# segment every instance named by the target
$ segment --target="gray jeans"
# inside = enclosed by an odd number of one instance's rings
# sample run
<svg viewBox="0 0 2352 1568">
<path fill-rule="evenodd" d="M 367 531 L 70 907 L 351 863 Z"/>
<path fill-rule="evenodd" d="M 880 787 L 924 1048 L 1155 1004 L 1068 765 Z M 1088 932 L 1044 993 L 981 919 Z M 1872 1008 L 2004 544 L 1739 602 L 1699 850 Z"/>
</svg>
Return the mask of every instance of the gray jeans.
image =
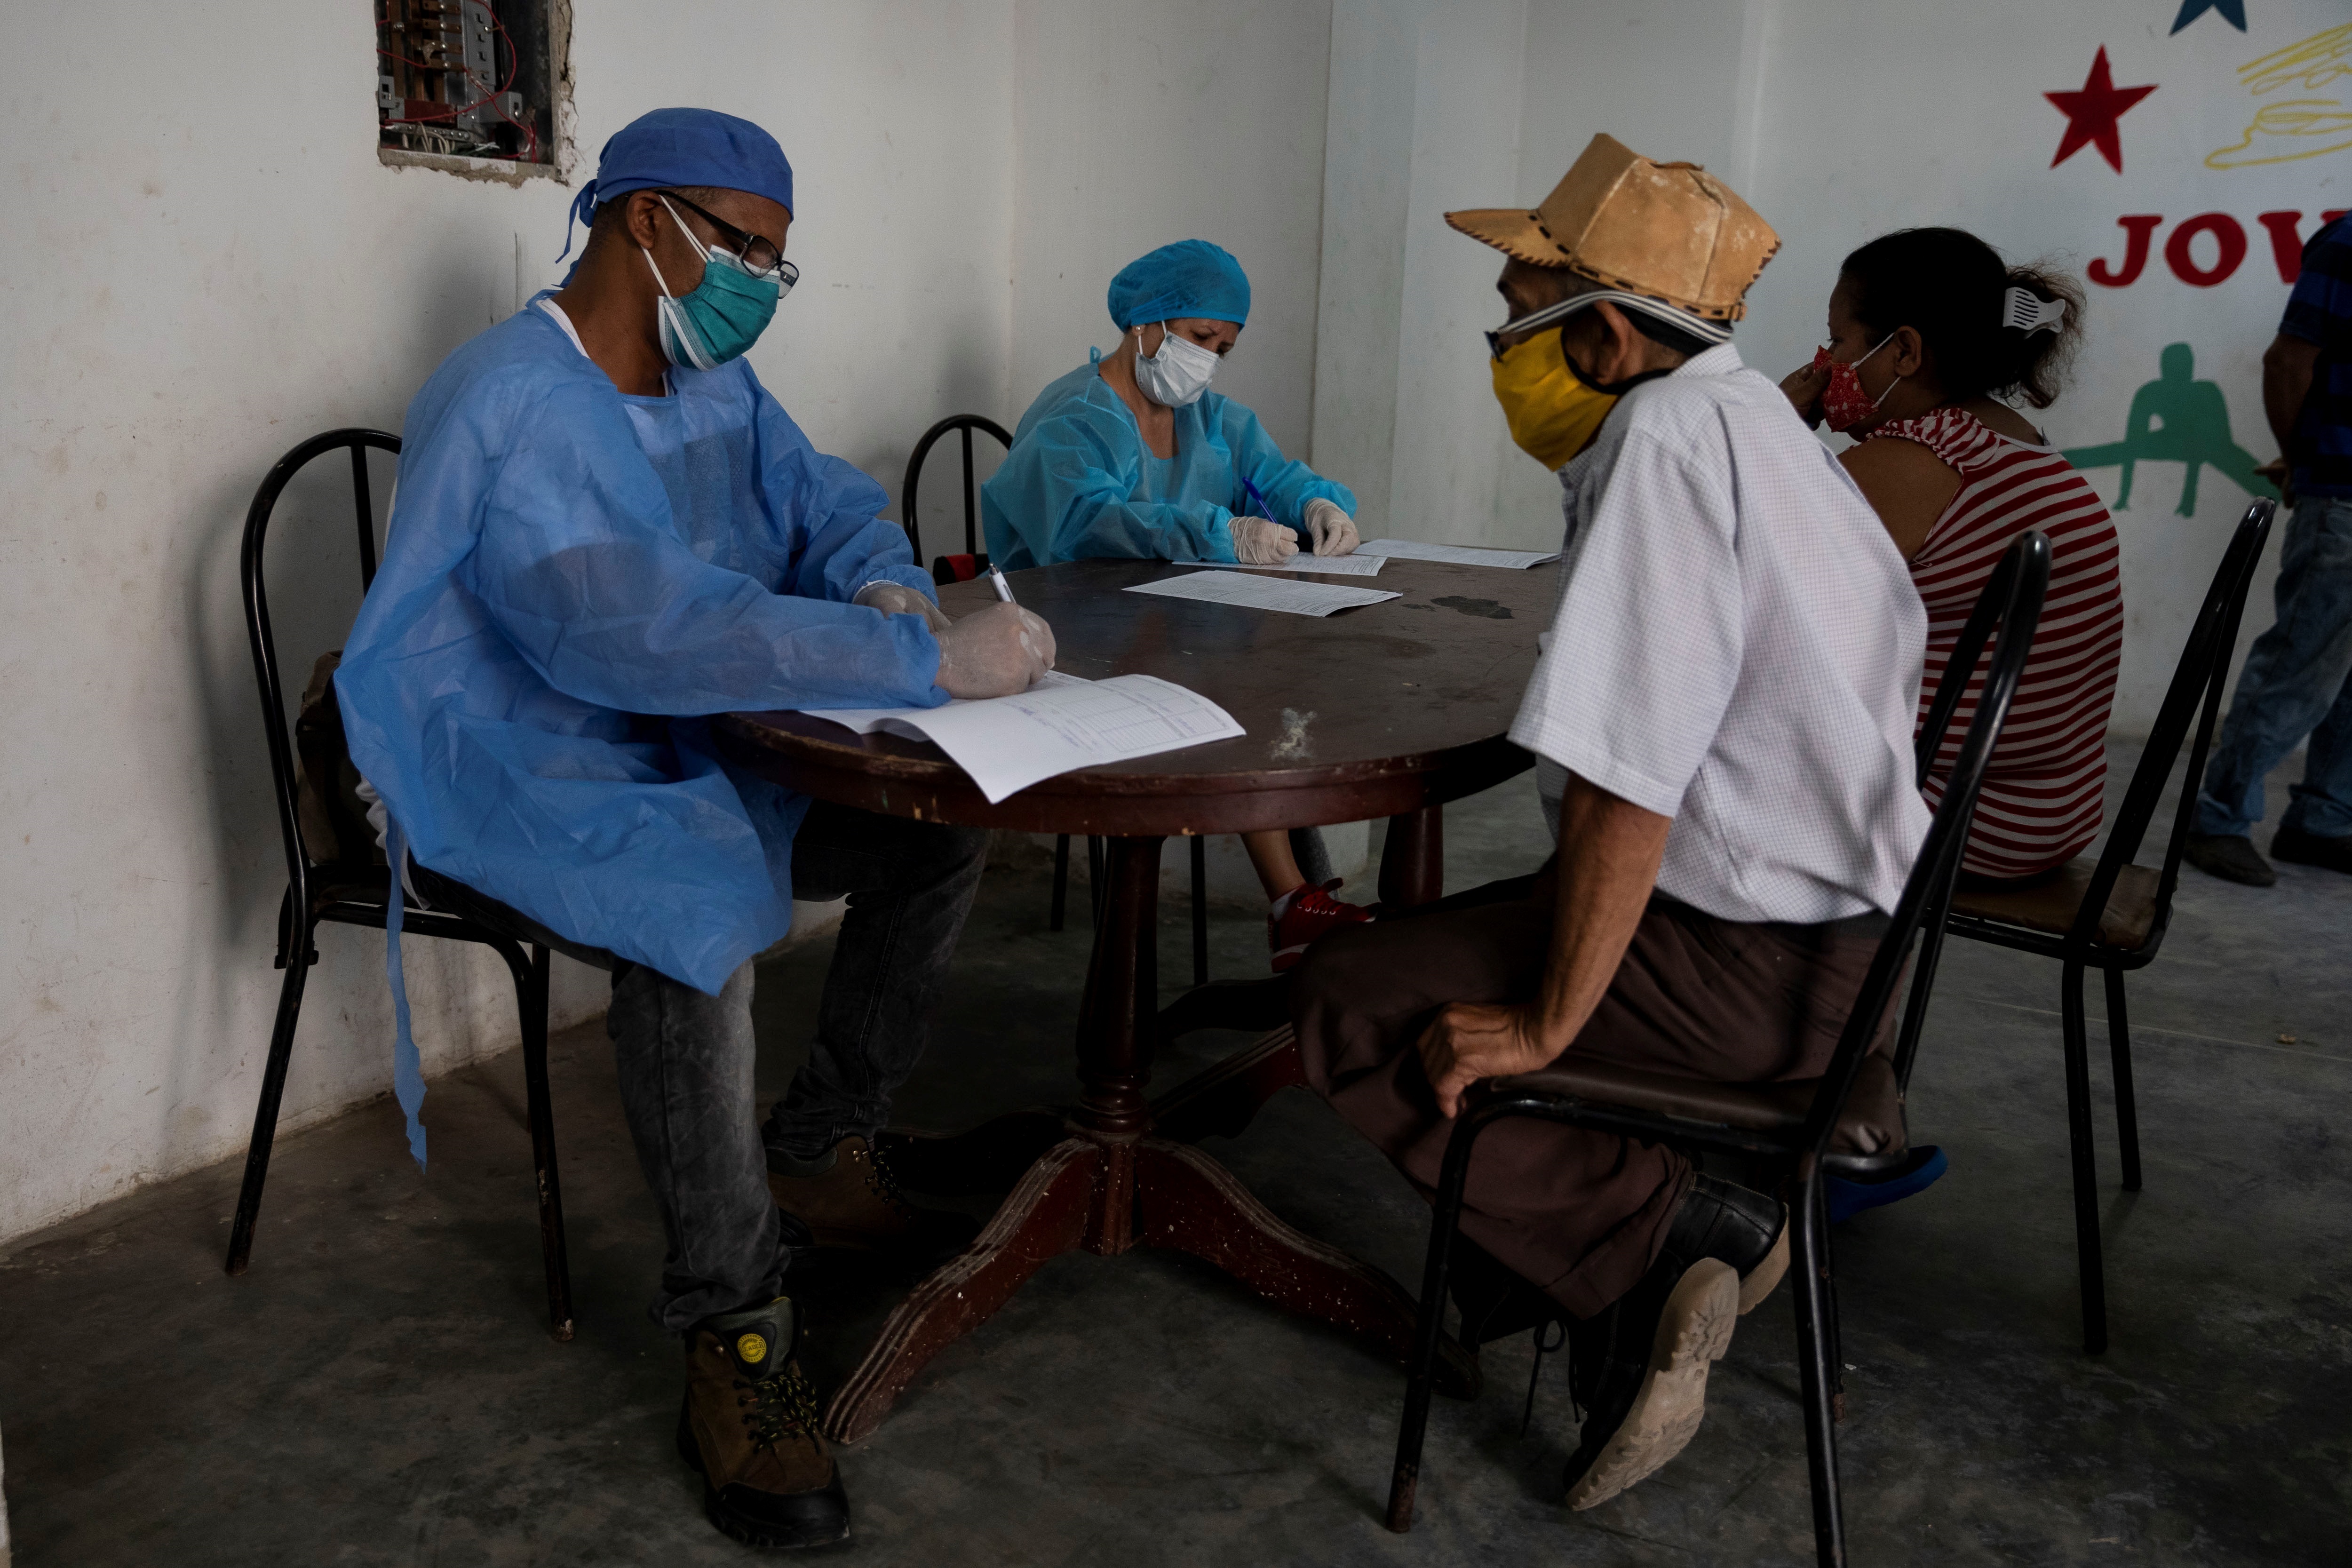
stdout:
<svg viewBox="0 0 2352 1568">
<path fill-rule="evenodd" d="M 818 1007 L 811 1053 L 761 1128 L 754 1120 L 753 964 L 746 963 L 714 997 L 651 969 L 569 943 L 457 884 L 419 869 L 419 889 L 431 901 L 614 971 L 607 1029 L 614 1048 L 625 1117 L 664 1224 L 667 1252 L 651 1314 L 663 1327 L 683 1332 L 705 1318 L 769 1300 L 779 1293 L 791 1254 L 768 1190 L 765 1145 L 811 1160 L 850 1134 L 872 1137 L 887 1121 L 892 1095 L 916 1067 L 985 861 L 986 831 L 887 816 L 820 802 L 813 805 L 792 844 L 794 893 L 805 900 L 849 900 Z"/>
</svg>

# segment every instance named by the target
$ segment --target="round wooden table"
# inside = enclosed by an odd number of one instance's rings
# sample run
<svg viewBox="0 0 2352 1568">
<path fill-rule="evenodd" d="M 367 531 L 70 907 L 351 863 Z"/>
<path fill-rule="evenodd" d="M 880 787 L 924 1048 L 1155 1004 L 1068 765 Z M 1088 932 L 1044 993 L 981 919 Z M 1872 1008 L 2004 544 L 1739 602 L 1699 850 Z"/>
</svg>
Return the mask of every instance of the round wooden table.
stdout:
<svg viewBox="0 0 2352 1568">
<path fill-rule="evenodd" d="M 717 726 L 735 763 L 819 799 L 918 819 L 1108 838 L 1107 876 L 1076 1037 L 1080 1100 L 1065 1112 L 1019 1112 L 922 1152 L 898 1152 L 911 1184 L 941 1191 L 937 1173 L 969 1166 L 971 1190 L 1004 1190 L 987 1170 L 1022 1172 L 995 1216 L 966 1251 L 924 1281 L 897 1310 L 827 1409 L 827 1431 L 841 1442 L 866 1436 L 930 1356 L 991 1315 L 1047 1258 L 1075 1248 L 1118 1256 L 1139 1245 L 1175 1247 L 1215 1264 L 1275 1302 L 1366 1336 L 1402 1361 L 1411 1352 L 1415 1305 L 1391 1278 L 1283 1224 L 1190 1138 L 1240 1130 L 1268 1094 L 1302 1079 L 1286 1027 L 1155 1101 L 1145 1095 L 1154 1046 L 1178 1018 L 1216 1023 L 1214 1009 L 1157 1008 L 1157 908 L 1161 847 L 1166 837 L 1390 818 L 1379 881 L 1382 901 L 1397 908 L 1432 900 L 1442 889 L 1442 804 L 1486 789 L 1531 765 L 1507 736 L 1555 600 L 1557 566 L 1518 572 L 1393 560 L 1375 578 L 1312 578 L 1399 592 L 1401 598 L 1318 618 L 1120 592 L 1192 568 L 1162 562 L 1076 562 L 1010 574 L 1017 598 L 1055 627 L 1060 670 L 1089 679 L 1145 672 L 1190 688 L 1224 707 L 1248 731 L 1242 737 L 1046 780 L 992 805 L 937 747 L 888 735 L 858 736 L 812 713 L 733 713 Z M 941 590 L 950 613 L 970 613 L 993 597 L 984 580 Z"/>
</svg>

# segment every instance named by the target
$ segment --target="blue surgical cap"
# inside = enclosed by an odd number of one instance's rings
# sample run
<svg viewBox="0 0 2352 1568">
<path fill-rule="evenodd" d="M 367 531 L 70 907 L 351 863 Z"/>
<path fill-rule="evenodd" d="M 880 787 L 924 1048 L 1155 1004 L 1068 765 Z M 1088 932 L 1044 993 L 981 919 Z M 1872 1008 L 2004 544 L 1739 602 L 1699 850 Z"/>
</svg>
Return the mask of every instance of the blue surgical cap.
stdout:
<svg viewBox="0 0 2352 1568">
<path fill-rule="evenodd" d="M 1129 264 L 1112 280 L 1107 299 L 1111 318 L 1121 330 L 1178 318 L 1200 318 L 1245 323 L 1251 300 L 1248 279 L 1233 255 L 1204 240 L 1190 239 L 1162 247 Z"/>
<path fill-rule="evenodd" d="M 596 175 L 582 188 L 571 209 L 565 249 L 569 253 L 571 223 L 591 224 L 600 205 L 638 190 L 701 187 L 742 191 L 766 197 L 794 213 L 793 171 L 778 142 L 763 129 L 748 121 L 709 110 L 678 108 L 650 110 L 612 136 L 603 149 Z"/>
</svg>

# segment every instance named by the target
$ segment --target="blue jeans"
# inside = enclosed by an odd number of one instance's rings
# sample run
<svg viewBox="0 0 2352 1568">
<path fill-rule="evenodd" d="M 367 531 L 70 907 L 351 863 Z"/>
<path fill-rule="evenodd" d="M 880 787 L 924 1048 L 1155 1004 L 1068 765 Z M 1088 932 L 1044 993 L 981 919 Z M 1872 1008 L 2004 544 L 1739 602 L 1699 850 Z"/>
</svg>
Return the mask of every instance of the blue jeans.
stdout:
<svg viewBox="0 0 2352 1568">
<path fill-rule="evenodd" d="M 419 889 L 434 904 L 613 972 L 607 1031 L 614 1046 L 623 1112 L 664 1226 L 667 1255 L 650 1315 L 665 1328 L 684 1332 L 705 1318 L 767 1301 L 780 1293 L 792 1254 L 767 1185 L 768 1147 L 807 1161 L 851 1134 L 871 1138 L 887 1121 L 893 1093 L 916 1068 L 984 866 L 987 831 L 887 816 L 822 802 L 813 805 L 792 843 L 793 892 L 807 901 L 849 899 L 818 1005 L 808 1058 L 762 1125 L 754 1120 L 753 963 L 740 965 L 716 996 L 599 950 L 583 949 L 473 890 L 419 867 Z"/>
<path fill-rule="evenodd" d="M 2244 835 L 2264 816 L 2264 779 L 2307 734 L 2309 741 L 2304 780 L 2295 785 L 2281 826 L 2328 838 L 2352 835 L 2352 497 L 2305 497 L 2297 501 L 2289 520 L 2274 590 L 2275 622 L 2251 647 L 2198 800 L 2194 831 L 2205 836 Z"/>
</svg>

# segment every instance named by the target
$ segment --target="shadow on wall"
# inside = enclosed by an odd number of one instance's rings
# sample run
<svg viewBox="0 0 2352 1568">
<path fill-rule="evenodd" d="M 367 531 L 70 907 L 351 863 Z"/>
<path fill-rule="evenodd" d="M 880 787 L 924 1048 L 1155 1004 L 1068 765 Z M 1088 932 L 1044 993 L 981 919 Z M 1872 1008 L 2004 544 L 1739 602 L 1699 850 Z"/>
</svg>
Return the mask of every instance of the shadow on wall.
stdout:
<svg viewBox="0 0 2352 1568">
<path fill-rule="evenodd" d="M 2065 449 L 2062 455 L 2079 470 L 2120 465 L 2121 476 L 2112 511 L 2126 511 L 2138 461 L 2179 462 L 2186 467 L 2176 512 L 2180 517 L 2194 517 L 2201 469 L 2209 465 L 2254 497 L 2278 497 L 2278 489 L 2256 472 L 2261 462 L 2234 440 L 2225 394 L 2218 383 L 2195 379 L 2193 350 L 2187 342 L 2174 342 L 2160 351 L 2158 379 L 2142 385 L 2134 395 L 2122 441 Z"/>
</svg>

